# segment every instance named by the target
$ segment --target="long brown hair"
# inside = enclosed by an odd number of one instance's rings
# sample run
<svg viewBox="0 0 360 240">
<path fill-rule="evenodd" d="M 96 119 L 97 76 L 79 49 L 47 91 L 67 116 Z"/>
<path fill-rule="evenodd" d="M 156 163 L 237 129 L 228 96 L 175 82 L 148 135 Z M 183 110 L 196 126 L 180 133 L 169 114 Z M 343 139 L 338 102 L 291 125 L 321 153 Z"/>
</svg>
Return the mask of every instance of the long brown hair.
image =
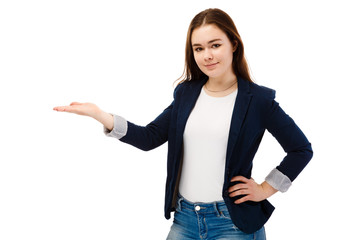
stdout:
<svg viewBox="0 0 360 240">
<path fill-rule="evenodd" d="M 196 63 L 194 58 L 192 45 L 191 41 L 191 37 L 194 30 L 199 27 L 206 24 L 214 24 L 225 33 L 229 39 L 233 44 L 237 44 L 237 48 L 233 54 L 233 60 L 232 65 L 235 75 L 251 82 L 253 82 L 250 76 L 249 69 L 244 53 L 244 48 L 243 43 L 235 25 L 233 21 L 229 15 L 223 11 L 219 9 L 215 8 L 211 8 L 203 11 L 197 14 L 192 20 L 189 26 L 187 34 L 185 53 L 185 65 L 184 70 L 182 75 L 179 79 L 181 84 L 181 82 L 201 79 L 206 76 L 199 68 Z"/>
</svg>

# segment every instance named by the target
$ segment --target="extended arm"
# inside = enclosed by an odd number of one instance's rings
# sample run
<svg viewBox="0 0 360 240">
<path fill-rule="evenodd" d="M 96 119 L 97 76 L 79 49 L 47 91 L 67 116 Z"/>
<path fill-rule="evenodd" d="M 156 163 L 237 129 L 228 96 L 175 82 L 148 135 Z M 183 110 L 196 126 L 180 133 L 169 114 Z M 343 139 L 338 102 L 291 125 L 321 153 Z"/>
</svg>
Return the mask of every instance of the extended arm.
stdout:
<svg viewBox="0 0 360 240">
<path fill-rule="evenodd" d="M 91 117 L 103 124 L 105 129 L 105 133 L 109 136 L 118 138 L 121 141 L 132 145 L 140 149 L 147 151 L 155 148 L 166 142 L 168 138 L 168 130 L 173 104 L 168 107 L 152 122 L 145 126 L 139 126 L 131 122 L 127 121 L 123 118 L 119 116 L 110 114 L 103 111 L 93 103 L 82 103 L 74 102 L 67 106 L 62 106 L 54 107 L 54 111 L 73 113 Z"/>
</svg>

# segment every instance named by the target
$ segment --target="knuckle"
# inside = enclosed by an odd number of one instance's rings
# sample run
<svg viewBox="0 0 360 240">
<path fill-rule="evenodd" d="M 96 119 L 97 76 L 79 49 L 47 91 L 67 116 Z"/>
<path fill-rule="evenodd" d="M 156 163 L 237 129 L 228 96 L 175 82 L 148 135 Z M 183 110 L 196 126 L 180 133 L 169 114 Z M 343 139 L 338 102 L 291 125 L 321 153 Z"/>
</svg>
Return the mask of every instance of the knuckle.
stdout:
<svg viewBox="0 0 360 240">
<path fill-rule="evenodd" d="M 240 176 L 235 176 L 233 179 L 233 181 L 240 181 Z"/>
</svg>

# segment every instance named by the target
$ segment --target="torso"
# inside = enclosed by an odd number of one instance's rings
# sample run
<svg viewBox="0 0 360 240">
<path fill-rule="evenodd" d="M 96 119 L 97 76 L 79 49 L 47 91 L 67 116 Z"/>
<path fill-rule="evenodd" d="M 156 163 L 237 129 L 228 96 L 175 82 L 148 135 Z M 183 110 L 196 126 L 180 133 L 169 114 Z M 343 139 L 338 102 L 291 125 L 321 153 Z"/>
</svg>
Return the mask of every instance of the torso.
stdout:
<svg viewBox="0 0 360 240">
<path fill-rule="evenodd" d="M 222 200 L 222 190 L 224 179 L 224 175 L 226 152 L 231 119 L 237 93 L 236 88 L 232 90 L 228 89 L 226 94 L 208 94 L 204 86 L 194 107 L 186 123 L 184 134 L 184 154 L 182 171 L 179 189 L 181 194 L 187 199 L 193 202 L 210 202 Z"/>
</svg>

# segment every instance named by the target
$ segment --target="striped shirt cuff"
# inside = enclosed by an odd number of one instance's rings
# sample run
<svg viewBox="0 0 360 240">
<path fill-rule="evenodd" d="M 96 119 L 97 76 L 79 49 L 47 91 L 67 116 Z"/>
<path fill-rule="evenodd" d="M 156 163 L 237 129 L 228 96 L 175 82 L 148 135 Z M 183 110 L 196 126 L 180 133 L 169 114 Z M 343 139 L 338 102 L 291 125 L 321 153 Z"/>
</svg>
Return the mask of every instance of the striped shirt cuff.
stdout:
<svg viewBox="0 0 360 240">
<path fill-rule="evenodd" d="M 271 185 L 272 187 L 281 192 L 286 192 L 290 187 L 292 183 L 290 179 L 285 175 L 277 169 L 276 168 L 272 170 L 265 179 L 265 181 Z"/>
<path fill-rule="evenodd" d="M 127 122 L 123 117 L 116 115 L 112 114 L 114 118 L 114 126 L 112 130 L 112 131 L 104 127 L 104 134 L 109 137 L 113 137 L 119 139 L 126 135 L 128 126 L 127 123 Z"/>
</svg>

